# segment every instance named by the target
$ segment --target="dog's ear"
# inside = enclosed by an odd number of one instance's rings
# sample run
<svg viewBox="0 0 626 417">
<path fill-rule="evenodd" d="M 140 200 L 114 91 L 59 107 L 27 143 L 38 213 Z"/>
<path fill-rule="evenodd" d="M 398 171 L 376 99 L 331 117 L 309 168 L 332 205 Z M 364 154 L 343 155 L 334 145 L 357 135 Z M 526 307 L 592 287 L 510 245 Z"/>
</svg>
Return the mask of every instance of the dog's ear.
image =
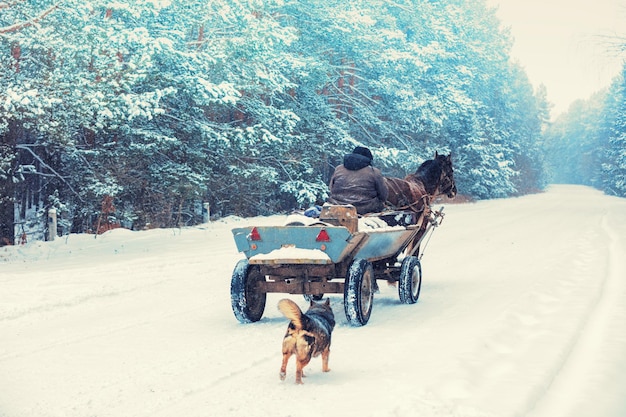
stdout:
<svg viewBox="0 0 626 417">
<path fill-rule="evenodd" d="M 330 298 L 327 298 L 325 304 L 326 306 L 330 306 Z"/>
</svg>

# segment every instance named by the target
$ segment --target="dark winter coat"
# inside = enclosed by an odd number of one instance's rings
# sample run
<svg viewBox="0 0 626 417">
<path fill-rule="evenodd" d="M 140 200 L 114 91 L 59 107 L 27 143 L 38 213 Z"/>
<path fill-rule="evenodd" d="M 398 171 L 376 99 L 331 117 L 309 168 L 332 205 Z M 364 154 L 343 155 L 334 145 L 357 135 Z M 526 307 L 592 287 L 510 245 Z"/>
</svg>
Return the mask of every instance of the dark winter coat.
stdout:
<svg viewBox="0 0 626 417">
<path fill-rule="evenodd" d="M 362 214 L 382 211 L 385 202 L 388 196 L 388 189 L 384 182 L 382 174 L 380 170 L 371 166 L 371 159 L 361 155 L 352 153 L 344 156 L 344 164 L 337 167 L 330 181 L 330 196 L 328 201 L 333 204 L 351 204 L 355 206 L 359 214 Z"/>
</svg>

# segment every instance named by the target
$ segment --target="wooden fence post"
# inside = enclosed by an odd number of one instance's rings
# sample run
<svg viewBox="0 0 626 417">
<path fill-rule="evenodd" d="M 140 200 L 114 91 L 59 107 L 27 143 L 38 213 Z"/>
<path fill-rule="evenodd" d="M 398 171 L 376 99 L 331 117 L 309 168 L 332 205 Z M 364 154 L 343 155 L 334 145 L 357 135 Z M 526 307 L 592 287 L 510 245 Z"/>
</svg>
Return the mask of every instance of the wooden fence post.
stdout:
<svg viewBox="0 0 626 417">
<path fill-rule="evenodd" d="M 52 208 L 48 210 L 48 241 L 53 241 L 57 235 L 57 213 L 56 209 Z"/>
</svg>

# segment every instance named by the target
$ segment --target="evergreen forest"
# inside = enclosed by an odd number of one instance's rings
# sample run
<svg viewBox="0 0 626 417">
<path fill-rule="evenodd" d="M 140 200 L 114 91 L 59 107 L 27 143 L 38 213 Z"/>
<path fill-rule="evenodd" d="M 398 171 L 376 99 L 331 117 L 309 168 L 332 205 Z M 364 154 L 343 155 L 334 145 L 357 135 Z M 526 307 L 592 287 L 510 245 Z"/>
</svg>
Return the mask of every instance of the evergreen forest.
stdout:
<svg viewBox="0 0 626 417">
<path fill-rule="evenodd" d="M 533 88 L 522 65 L 510 58 L 511 35 L 484 0 L 340 0 L 119 0 L 0 0 L 0 245 L 16 243 L 15 236 L 44 224 L 48 210 L 54 207 L 59 217 L 59 233 L 99 232 L 119 226 L 135 229 L 199 224 L 207 214 L 251 216 L 285 212 L 325 201 L 331 172 L 357 144 L 371 148 L 375 164 L 386 175 L 403 177 L 436 153 L 452 153 L 458 192 L 470 200 L 500 198 L 538 192 L 550 182 L 588 183 L 614 195 L 626 196 L 626 69 L 608 90 L 575 105 L 552 125 L 545 87 Z"/>
<path fill-rule="evenodd" d="M 588 99 L 578 101 L 572 104 L 567 112 L 551 123 L 544 133 L 544 147 L 546 151 L 546 168 L 548 177 L 551 182 L 589 185 L 601 190 L 610 195 L 626 197 L 626 65 L 624 65 L 620 74 L 607 89 L 598 92 Z M 626 51 L 626 40 L 614 43 L 619 47 L 622 54 Z"/>
</svg>

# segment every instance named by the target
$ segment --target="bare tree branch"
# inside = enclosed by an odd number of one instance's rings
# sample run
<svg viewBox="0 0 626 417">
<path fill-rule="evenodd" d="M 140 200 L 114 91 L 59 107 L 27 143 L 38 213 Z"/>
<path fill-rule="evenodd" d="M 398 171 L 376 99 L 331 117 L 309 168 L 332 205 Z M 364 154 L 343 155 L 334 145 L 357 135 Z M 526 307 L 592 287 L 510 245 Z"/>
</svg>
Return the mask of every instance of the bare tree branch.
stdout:
<svg viewBox="0 0 626 417">
<path fill-rule="evenodd" d="M 25 145 L 16 145 L 15 148 L 18 149 L 22 149 L 27 151 L 36 159 L 46 168 L 48 169 L 66 184 L 71 191 L 79 198 L 79 200 L 83 201 L 79 193 L 75 191 L 71 185 L 67 182 L 65 178 L 50 166 L 44 162 L 42 158 L 33 151 L 29 146 Z"/>
<path fill-rule="evenodd" d="M 30 20 L 1 28 L 0 29 L 0 34 L 9 33 L 15 32 L 22 29 L 33 25 L 39 22 L 49 14 L 59 7 L 58 5 L 54 5 L 40 14 L 39 16 L 35 17 Z M 6 8 L 11 6 L 11 4 L 5 3 L 0 3 L 0 8 Z"/>
<path fill-rule="evenodd" d="M 0 10 L 9 8 L 14 6 L 19 3 L 25 1 L 23 0 L 19 0 L 11 3 L 9 2 L 0 2 Z"/>
</svg>

